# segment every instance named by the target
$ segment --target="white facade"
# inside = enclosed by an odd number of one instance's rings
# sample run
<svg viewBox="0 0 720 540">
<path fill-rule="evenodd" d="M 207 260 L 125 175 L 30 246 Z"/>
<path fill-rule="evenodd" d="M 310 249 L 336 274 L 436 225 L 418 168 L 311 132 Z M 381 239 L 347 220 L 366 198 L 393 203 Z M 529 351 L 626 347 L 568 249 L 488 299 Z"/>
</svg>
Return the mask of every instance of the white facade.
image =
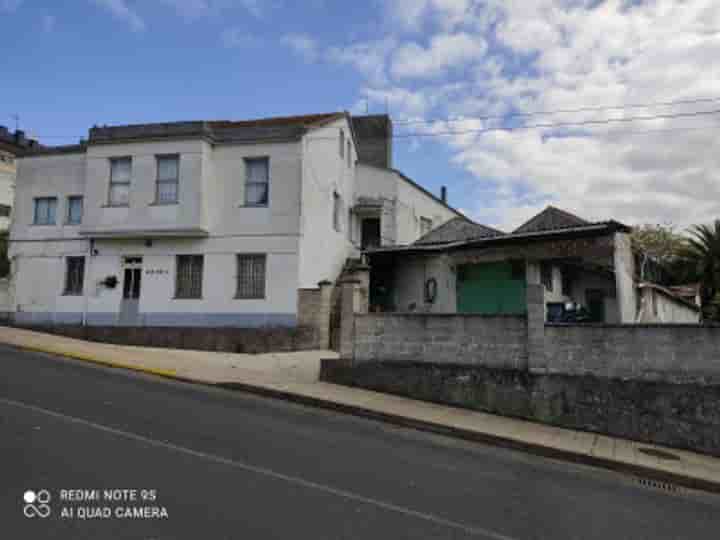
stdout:
<svg viewBox="0 0 720 540">
<path fill-rule="evenodd" d="M 18 160 L 18 180 L 9 254 L 12 262 L 12 306 L 19 323 L 64 323 L 203 326 L 293 326 L 297 323 L 298 289 L 316 287 L 320 280 L 336 280 L 348 258 L 359 256 L 358 243 L 350 230 L 355 224 L 352 211 L 359 197 L 385 198 L 401 209 L 391 235 L 409 242 L 421 236 L 407 224 L 419 215 L 428 215 L 441 222 L 457 214 L 421 189 L 372 182 L 359 172 L 355 140 L 346 114 L 311 129 L 293 140 L 256 143 L 214 142 L 201 137 L 92 144 L 69 152 L 41 152 Z M 264 256 L 263 297 L 238 298 L 238 256 Z M 191 298 L 176 298 L 178 255 L 202 255 L 201 294 Z M 267 205 L 246 205 L 247 159 L 266 158 L 269 165 L 269 193 Z M 179 156 L 177 204 L 157 203 L 158 156 Z M 128 205 L 110 205 L 111 161 L 118 158 L 132 160 Z M 68 293 L 70 257 L 83 257 L 83 283 Z M 83 197 L 81 222 L 69 223 L 69 197 Z M 56 199 L 53 222 L 43 213 L 38 224 L 37 199 Z M 137 299 L 131 288 L 140 275 Z M 340 132 L 345 143 L 340 153 Z"/>
</svg>

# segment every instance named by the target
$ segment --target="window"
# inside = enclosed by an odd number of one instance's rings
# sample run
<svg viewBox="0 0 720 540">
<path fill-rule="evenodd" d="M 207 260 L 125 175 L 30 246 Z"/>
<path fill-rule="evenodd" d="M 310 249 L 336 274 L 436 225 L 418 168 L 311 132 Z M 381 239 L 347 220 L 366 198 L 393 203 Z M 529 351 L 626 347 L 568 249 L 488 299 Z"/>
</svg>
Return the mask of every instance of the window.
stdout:
<svg viewBox="0 0 720 540">
<path fill-rule="evenodd" d="M 236 298 L 245 299 L 261 299 L 265 298 L 266 255 L 262 254 L 243 254 L 237 256 L 237 285 Z"/>
<path fill-rule="evenodd" d="M 420 220 L 420 226 L 421 232 L 420 230 L 421 235 L 425 235 L 426 234 L 432 230 L 432 220 L 429 218 L 421 217 Z"/>
<path fill-rule="evenodd" d="M 269 158 L 253 158 L 245 160 L 246 170 L 245 205 L 250 206 L 267 206 L 269 197 Z"/>
<path fill-rule="evenodd" d="M 66 270 L 64 295 L 82 295 L 83 292 L 85 257 L 66 257 Z"/>
<path fill-rule="evenodd" d="M 176 284 L 175 297 L 179 299 L 187 299 L 202 298 L 203 267 L 204 259 L 203 255 L 178 255 L 176 262 Z"/>
<path fill-rule="evenodd" d="M 110 206 L 127 206 L 129 203 L 129 194 L 131 178 L 132 164 L 131 158 L 114 158 L 110 160 L 111 166 L 110 185 L 108 202 Z"/>
<path fill-rule="evenodd" d="M 341 232 L 342 206 L 342 200 L 340 196 L 337 192 L 333 192 L 333 227 L 336 232 Z"/>
<path fill-rule="evenodd" d="M 540 278 L 541 282 L 548 291 L 553 291 L 553 269 L 551 264 L 547 262 L 541 262 L 540 267 Z"/>
<path fill-rule="evenodd" d="M 80 224 L 82 220 L 83 208 L 83 196 L 68 196 L 67 217 L 67 224 L 72 225 L 76 225 Z"/>
<path fill-rule="evenodd" d="M 171 156 L 157 156 L 157 177 L 156 200 L 156 204 L 174 204 L 178 202 L 179 155 Z"/>
<path fill-rule="evenodd" d="M 56 217 L 57 197 L 44 197 L 35 199 L 34 215 L 34 219 L 33 223 L 36 225 L 54 225 L 56 222 Z"/>
<path fill-rule="evenodd" d="M 344 155 L 345 143 L 345 135 L 343 130 L 340 130 L 339 141 L 339 153 L 341 158 L 343 158 L 345 154 Z"/>
<path fill-rule="evenodd" d="M 352 165 L 351 144 L 349 140 L 348 139 L 347 144 L 347 163 L 348 167 L 351 167 Z"/>
</svg>

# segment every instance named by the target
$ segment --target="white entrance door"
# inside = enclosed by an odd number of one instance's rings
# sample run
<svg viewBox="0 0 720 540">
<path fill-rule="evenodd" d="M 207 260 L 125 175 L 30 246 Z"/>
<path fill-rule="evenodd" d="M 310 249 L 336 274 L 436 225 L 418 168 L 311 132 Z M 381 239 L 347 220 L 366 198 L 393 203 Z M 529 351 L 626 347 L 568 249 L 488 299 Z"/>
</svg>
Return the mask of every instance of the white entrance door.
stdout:
<svg viewBox="0 0 720 540">
<path fill-rule="evenodd" d="M 139 302 L 141 290 L 142 270 L 142 257 L 124 257 L 123 262 L 123 297 L 121 302 L 120 315 L 120 324 L 127 326 L 136 326 L 140 324 L 139 309 Z"/>
</svg>

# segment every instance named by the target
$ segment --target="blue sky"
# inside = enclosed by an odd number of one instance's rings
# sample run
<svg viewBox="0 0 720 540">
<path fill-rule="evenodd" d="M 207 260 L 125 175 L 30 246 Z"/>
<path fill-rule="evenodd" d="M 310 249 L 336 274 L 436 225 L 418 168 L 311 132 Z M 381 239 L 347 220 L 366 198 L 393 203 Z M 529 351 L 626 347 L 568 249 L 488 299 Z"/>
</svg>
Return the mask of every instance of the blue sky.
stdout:
<svg viewBox="0 0 720 540">
<path fill-rule="evenodd" d="M 706 220 L 720 215 L 720 189 L 715 180 L 719 154 L 712 129 L 719 126 L 716 116 L 681 122 L 654 122 L 632 125 L 633 130 L 659 130 L 645 136 L 616 129 L 556 133 L 551 130 L 480 133 L 475 131 L 499 125 L 521 125 L 526 120 L 502 118 L 505 113 L 665 101 L 720 95 L 720 7 L 713 0 L 626 2 L 622 0 L 527 0 L 521 3 L 490 0 L 367 0 L 362 2 L 265 0 L 0 0 L 0 27 L 5 55 L 0 88 L 0 124 L 15 125 L 10 115 L 19 113 L 21 127 L 47 144 L 73 143 L 93 125 L 200 119 L 235 119 L 341 110 L 384 112 L 388 106 L 398 133 L 462 131 L 466 133 L 395 140 L 395 165 L 434 192 L 447 184 L 451 202 L 476 219 L 510 229 L 550 202 L 593 219 L 615 218 L 631 222 L 689 222 L 688 205 L 693 205 L 692 219 Z M 555 115 L 538 120 L 560 122 L 689 110 L 657 107 L 640 111 L 601 111 L 588 115 Z M 403 126 L 405 120 L 436 120 Z M 694 128 L 670 134 L 665 128 Z M 477 119 L 496 114 L 500 119 Z"/>
</svg>

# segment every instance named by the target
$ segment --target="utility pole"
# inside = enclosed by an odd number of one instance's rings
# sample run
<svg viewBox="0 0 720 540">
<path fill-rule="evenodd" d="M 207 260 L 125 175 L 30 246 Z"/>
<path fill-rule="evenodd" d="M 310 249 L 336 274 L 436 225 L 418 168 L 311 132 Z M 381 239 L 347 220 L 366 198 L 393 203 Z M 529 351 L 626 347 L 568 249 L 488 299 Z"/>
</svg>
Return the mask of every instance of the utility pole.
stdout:
<svg viewBox="0 0 720 540">
<path fill-rule="evenodd" d="M 9 116 L 15 120 L 15 130 L 16 132 L 19 128 L 20 122 L 20 118 L 19 114 L 16 113 Z"/>
</svg>

